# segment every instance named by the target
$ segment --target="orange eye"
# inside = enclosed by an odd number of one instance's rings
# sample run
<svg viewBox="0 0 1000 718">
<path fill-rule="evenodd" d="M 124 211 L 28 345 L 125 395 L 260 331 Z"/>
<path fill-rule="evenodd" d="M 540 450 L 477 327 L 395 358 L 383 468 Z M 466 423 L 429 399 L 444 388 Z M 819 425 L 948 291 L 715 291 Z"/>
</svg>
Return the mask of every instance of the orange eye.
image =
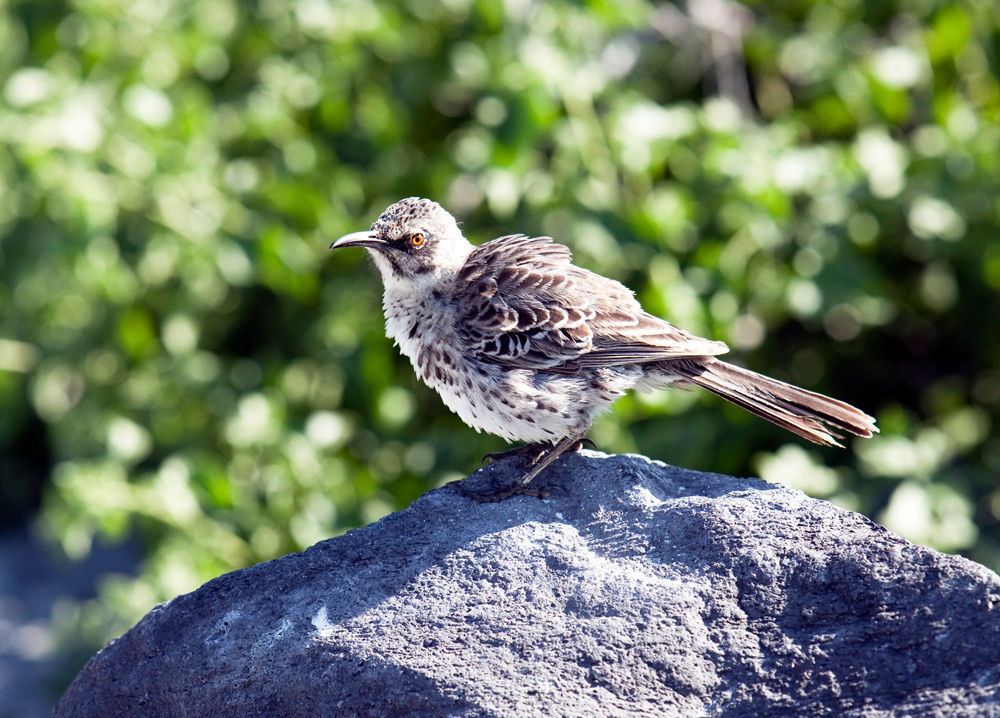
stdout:
<svg viewBox="0 0 1000 718">
<path fill-rule="evenodd" d="M 416 233 L 411 236 L 411 243 L 414 247 L 418 247 L 422 245 L 425 241 L 425 236 L 421 233 Z"/>
</svg>

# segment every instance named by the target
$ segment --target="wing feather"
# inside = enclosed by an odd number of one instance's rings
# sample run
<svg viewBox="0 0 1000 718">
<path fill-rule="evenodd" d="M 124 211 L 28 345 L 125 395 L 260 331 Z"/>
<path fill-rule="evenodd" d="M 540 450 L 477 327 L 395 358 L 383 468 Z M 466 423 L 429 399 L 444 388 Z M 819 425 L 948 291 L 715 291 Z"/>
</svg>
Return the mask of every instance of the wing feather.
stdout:
<svg viewBox="0 0 1000 718">
<path fill-rule="evenodd" d="M 678 357 L 719 355 L 729 350 L 724 343 L 698 338 L 642 310 L 631 291 L 621 284 L 573 265 L 570 250 L 546 237 L 511 235 L 487 242 L 474 249 L 456 281 L 454 298 L 456 306 L 463 308 L 459 328 L 469 351 L 480 359 L 510 368 L 573 372 L 581 368 L 643 363 Z"/>
</svg>

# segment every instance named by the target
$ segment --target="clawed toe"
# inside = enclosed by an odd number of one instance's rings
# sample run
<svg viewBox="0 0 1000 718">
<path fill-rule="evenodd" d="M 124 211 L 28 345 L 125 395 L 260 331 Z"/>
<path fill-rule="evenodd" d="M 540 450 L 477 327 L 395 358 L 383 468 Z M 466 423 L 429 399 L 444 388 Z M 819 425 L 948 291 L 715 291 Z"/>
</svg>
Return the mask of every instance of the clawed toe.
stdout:
<svg viewBox="0 0 1000 718">
<path fill-rule="evenodd" d="M 547 487 L 530 485 L 536 476 L 554 461 L 568 451 L 577 451 L 590 441 L 584 438 L 567 437 L 551 444 L 542 442 L 523 445 L 504 452 L 489 454 L 484 457 L 484 464 L 487 459 L 493 461 L 514 456 L 530 455 L 523 468 L 524 472 L 516 481 L 494 492 L 484 493 L 459 488 L 460 493 L 481 503 L 497 502 L 517 494 L 545 498 L 551 495 L 552 487 Z"/>
<path fill-rule="evenodd" d="M 527 455 L 532 455 L 527 464 L 531 466 L 538 462 L 541 457 L 551 448 L 551 445 L 540 443 L 529 443 L 501 452 L 489 453 L 484 456 L 483 461 L 483 466 L 488 460 L 492 463 L 502 459 Z"/>
<path fill-rule="evenodd" d="M 546 454 L 554 449 L 555 443 L 536 442 L 522 445 L 501 452 L 489 453 L 483 457 L 482 466 L 488 461 L 492 463 L 506 458 L 528 456 L 527 466 L 531 467 L 537 464 Z M 586 446 L 596 450 L 596 444 L 588 438 L 580 438 L 566 450 L 576 452 L 581 450 Z"/>
</svg>

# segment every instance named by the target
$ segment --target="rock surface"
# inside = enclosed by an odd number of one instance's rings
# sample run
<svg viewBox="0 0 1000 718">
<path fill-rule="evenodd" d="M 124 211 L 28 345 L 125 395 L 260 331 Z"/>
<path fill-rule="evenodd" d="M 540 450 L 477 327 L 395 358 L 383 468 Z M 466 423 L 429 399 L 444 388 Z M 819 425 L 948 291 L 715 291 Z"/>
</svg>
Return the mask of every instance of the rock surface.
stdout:
<svg viewBox="0 0 1000 718">
<path fill-rule="evenodd" d="M 559 489 L 545 500 L 519 496 L 496 504 L 475 504 L 450 486 L 426 494 L 405 510 L 298 554 L 228 574 L 152 610 L 137 626 L 100 652 L 86 665 L 57 706 L 54 716 L 718 716 L 1000 716 L 1000 577 L 975 563 L 908 543 L 863 517 L 766 483 L 676 469 L 638 456 L 611 456 L 585 451 L 557 462 L 546 475 Z M 468 482 L 486 481 L 517 469 L 514 459 L 478 471 Z"/>
</svg>

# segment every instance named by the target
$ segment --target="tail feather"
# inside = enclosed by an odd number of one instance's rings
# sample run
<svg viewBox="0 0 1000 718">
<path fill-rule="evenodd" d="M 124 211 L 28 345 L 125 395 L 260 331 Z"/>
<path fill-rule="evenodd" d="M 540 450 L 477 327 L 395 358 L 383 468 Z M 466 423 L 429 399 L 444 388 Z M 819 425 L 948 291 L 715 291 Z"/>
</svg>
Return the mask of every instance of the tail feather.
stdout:
<svg viewBox="0 0 1000 718">
<path fill-rule="evenodd" d="M 846 403 L 763 375 L 713 358 L 664 361 L 671 374 L 680 375 L 686 382 L 702 387 L 715 394 L 814 443 L 823 445 L 842 446 L 837 440 L 844 437 L 841 431 L 867 438 L 878 432 L 874 418 Z"/>
</svg>

